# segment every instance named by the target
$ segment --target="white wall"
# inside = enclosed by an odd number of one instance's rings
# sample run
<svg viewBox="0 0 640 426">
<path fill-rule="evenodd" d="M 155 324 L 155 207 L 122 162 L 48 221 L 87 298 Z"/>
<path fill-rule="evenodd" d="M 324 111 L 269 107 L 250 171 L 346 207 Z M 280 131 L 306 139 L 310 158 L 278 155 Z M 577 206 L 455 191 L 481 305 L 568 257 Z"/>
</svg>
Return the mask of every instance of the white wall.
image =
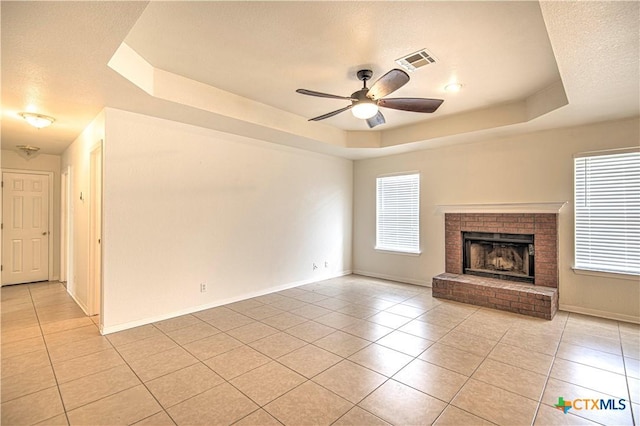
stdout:
<svg viewBox="0 0 640 426">
<path fill-rule="evenodd" d="M 444 272 L 444 217 L 435 210 L 438 205 L 485 203 L 504 203 L 569 201 L 561 211 L 559 228 L 560 308 L 580 312 L 626 320 L 640 322 L 640 286 L 638 280 L 620 279 L 612 275 L 596 276 L 579 275 L 573 272 L 573 155 L 581 152 L 635 146 L 639 144 L 640 121 L 636 118 L 571 128 L 533 133 L 507 138 L 409 153 L 395 156 L 357 161 L 354 165 L 354 227 L 353 272 L 430 286 L 432 277 Z M 375 178 L 382 174 L 415 170 L 421 172 L 421 255 L 417 257 L 390 254 L 375 251 Z"/>
<path fill-rule="evenodd" d="M 283 287 L 347 273 L 351 270 L 352 200 L 352 161 L 326 156 L 174 122 L 107 108 L 104 153 L 103 281 L 103 329 L 106 333 L 271 291 Z M 206 294 L 199 291 L 203 282 L 209 286 Z M 314 271 L 312 266 L 315 261 L 319 268 Z"/>
<path fill-rule="evenodd" d="M 59 255 L 60 237 L 60 168 L 61 160 L 60 156 L 43 154 L 39 154 L 27 160 L 14 151 L 8 150 L 2 150 L 1 161 L 1 166 L 3 170 L 10 169 L 17 170 L 40 171 L 53 172 L 53 191 L 52 195 L 53 219 L 53 223 L 49 224 L 50 234 L 53 240 L 53 264 L 49 266 L 52 277 L 56 281 L 60 276 L 60 259 Z"/>
<path fill-rule="evenodd" d="M 72 260 L 72 267 L 68 272 L 67 290 L 83 309 L 88 313 L 89 283 L 89 221 L 90 171 L 90 153 L 105 138 L 105 114 L 103 110 L 82 133 L 65 151 L 62 156 L 60 172 L 62 173 L 69 168 L 71 176 L 71 186 L 69 190 L 69 196 L 71 200 L 71 208 L 68 213 L 71 218 L 70 256 Z M 81 194 L 83 199 L 79 199 Z"/>
</svg>

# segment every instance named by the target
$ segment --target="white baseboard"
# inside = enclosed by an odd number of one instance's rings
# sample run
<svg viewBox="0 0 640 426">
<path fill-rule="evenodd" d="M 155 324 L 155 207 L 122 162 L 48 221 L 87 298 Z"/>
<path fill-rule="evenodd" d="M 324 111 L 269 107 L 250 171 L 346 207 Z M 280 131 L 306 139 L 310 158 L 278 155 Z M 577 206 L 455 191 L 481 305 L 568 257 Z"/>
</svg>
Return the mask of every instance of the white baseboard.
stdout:
<svg viewBox="0 0 640 426">
<path fill-rule="evenodd" d="M 337 273 L 339 274 L 331 275 L 327 276 L 316 279 L 305 280 L 304 282 L 301 282 L 295 286 L 299 286 L 314 283 L 345 276 L 354 274 L 354 272 L 350 270 L 346 270 L 344 271 Z"/>
<path fill-rule="evenodd" d="M 309 279 L 276 286 L 230 298 L 220 300 L 210 303 L 187 308 L 169 313 L 120 324 L 109 326 L 102 326 L 100 332 L 104 335 L 126 330 L 132 328 L 157 322 L 201 311 L 252 298 L 308 284 L 351 274 L 353 271 L 343 271 L 337 274 Z M 86 314 L 86 309 L 83 308 Z"/>
<path fill-rule="evenodd" d="M 559 306 L 559 310 L 564 311 L 598 317 L 615 320 L 633 323 L 640 324 L 640 318 L 634 316 L 593 309 L 581 307 L 579 306 L 567 305 L 560 303 Z"/>
<path fill-rule="evenodd" d="M 67 288 L 67 293 L 71 296 L 78 306 L 82 309 L 85 314 L 85 315 L 90 316 L 88 309 L 88 308 L 82 301 L 78 299 L 76 295 L 73 293 Z"/>
<path fill-rule="evenodd" d="M 391 275 L 375 273 L 366 271 L 358 270 L 354 270 L 353 274 L 382 279 L 394 281 L 426 287 L 431 287 L 431 283 L 421 280 L 416 280 L 404 277 L 399 277 Z"/>
</svg>

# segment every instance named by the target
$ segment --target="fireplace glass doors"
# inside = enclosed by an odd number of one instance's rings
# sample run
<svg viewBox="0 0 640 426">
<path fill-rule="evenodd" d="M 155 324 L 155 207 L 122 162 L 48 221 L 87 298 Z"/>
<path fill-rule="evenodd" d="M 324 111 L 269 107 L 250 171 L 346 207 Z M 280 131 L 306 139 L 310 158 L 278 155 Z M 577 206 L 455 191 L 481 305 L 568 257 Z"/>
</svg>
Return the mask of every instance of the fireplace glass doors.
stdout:
<svg viewBox="0 0 640 426">
<path fill-rule="evenodd" d="M 463 273 L 493 278 L 530 283 L 534 283 L 534 235 L 474 232 L 463 232 Z"/>
</svg>

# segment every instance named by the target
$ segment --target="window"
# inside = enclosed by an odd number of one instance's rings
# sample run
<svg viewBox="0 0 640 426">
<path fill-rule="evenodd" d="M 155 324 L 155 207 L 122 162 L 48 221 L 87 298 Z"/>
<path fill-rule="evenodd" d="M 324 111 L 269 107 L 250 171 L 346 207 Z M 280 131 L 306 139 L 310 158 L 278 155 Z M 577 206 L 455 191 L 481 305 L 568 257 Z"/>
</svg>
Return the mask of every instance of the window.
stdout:
<svg viewBox="0 0 640 426">
<path fill-rule="evenodd" d="M 574 158 L 575 186 L 575 268 L 580 269 L 629 274 L 640 274 L 640 152 L 623 152 L 580 156 Z"/>
<path fill-rule="evenodd" d="M 377 191 L 376 195 L 377 205 L 376 240 L 376 249 L 383 250 L 416 254 L 420 253 L 419 240 L 419 220 L 420 174 L 411 174 L 377 177 Z"/>
</svg>

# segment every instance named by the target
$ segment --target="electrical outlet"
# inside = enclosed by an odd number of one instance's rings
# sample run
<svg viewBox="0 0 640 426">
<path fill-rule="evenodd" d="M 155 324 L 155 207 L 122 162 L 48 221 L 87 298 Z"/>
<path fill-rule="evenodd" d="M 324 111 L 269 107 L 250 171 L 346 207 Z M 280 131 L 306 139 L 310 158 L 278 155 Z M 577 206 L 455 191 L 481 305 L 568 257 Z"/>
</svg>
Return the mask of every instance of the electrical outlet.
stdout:
<svg viewBox="0 0 640 426">
<path fill-rule="evenodd" d="M 318 268 L 318 267 L 314 262 L 313 264 L 313 270 L 319 269 Z"/>
<path fill-rule="evenodd" d="M 328 268 L 328 265 L 329 267 L 328 261 L 325 261 L 324 263 L 324 267 L 327 268 Z"/>
<path fill-rule="evenodd" d="M 200 292 L 203 293 L 207 291 L 207 284 L 205 283 L 201 283 L 200 286 Z"/>
</svg>

